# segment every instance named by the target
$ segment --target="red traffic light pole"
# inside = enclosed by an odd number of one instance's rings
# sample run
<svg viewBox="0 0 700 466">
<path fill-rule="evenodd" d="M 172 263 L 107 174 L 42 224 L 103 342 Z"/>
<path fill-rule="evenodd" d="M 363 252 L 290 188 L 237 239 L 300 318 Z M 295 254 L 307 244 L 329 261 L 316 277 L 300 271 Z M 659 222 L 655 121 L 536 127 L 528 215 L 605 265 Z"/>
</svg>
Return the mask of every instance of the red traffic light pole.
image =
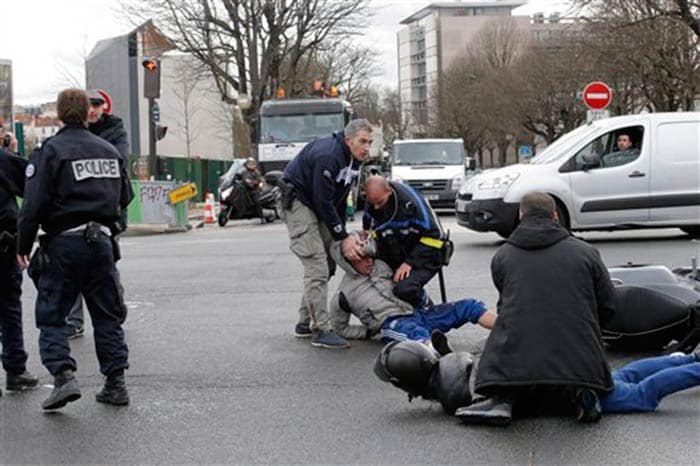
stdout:
<svg viewBox="0 0 700 466">
<path fill-rule="evenodd" d="M 156 142 L 156 122 L 154 118 L 155 99 L 160 96 L 160 64 L 158 60 L 147 58 L 142 61 L 142 65 L 144 69 L 144 95 L 148 100 L 149 138 L 149 144 L 148 167 L 149 175 L 155 178 L 159 176 L 157 163 Z"/>
</svg>

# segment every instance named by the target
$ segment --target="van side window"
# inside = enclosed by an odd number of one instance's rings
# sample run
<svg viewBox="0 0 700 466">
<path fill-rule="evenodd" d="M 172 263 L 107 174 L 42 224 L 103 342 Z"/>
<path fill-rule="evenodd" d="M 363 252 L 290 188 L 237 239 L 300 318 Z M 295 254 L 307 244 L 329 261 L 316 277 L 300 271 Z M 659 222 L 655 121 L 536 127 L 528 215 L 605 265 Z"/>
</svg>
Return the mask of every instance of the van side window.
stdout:
<svg viewBox="0 0 700 466">
<path fill-rule="evenodd" d="M 561 171 L 577 171 L 595 169 L 602 169 L 624 165 L 638 158 L 640 154 L 644 130 L 643 126 L 631 126 L 633 127 L 621 128 L 601 135 L 583 148 L 570 160 L 563 166 Z"/>
</svg>

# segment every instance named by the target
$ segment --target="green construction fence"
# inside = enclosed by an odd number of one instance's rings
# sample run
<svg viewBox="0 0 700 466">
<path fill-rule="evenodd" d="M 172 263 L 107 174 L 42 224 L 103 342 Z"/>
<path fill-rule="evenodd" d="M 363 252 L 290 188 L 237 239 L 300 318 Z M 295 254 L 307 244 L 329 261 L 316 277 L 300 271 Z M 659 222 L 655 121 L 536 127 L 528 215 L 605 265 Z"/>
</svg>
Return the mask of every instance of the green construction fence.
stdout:
<svg viewBox="0 0 700 466">
<path fill-rule="evenodd" d="M 218 189 L 219 177 L 225 173 L 234 161 L 211 160 L 207 159 L 195 158 L 166 157 L 158 156 L 158 162 L 160 167 L 158 180 L 166 180 L 168 175 L 178 183 L 186 183 L 193 182 L 197 185 L 198 196 L 192 200 L 201 202 L 204 201 L 204 194 L 208 192 L 216 194 Z M 130 167 L 139 160 L 139 157 L 135 156 L 130 158 Z M 131 176 L 134 177 L 133 171 Z"/>
</svg>

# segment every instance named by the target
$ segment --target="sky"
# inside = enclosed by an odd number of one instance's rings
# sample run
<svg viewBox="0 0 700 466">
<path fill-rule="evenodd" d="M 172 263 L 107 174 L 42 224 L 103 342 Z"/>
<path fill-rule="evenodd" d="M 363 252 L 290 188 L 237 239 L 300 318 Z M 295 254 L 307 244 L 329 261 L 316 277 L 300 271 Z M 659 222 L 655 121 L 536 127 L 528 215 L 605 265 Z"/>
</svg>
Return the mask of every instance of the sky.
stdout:
<svg viewBox="0 0 700 466">
<path fill-rule="evenodd" d="M 133 24 L 122 15 L 116 0 L 2 0 L 2 12 L 3 24 L 0 30 L 0 59 L 12 59 L 13 72 L 14 104 L 37 104 L 54 100 L 58 92 L 63 88 L 75 85 L 84 85 L 84 60 L 98 40 L 125 34 L 134 28 Z M 398 22 L 429 4 L 430 0 L 371 0 L 372 17 L 363 40 L 374 46 L 380 55 L 383 73 L 376 81 L 382 85 L 394 86 L 397 80 L 396 33 L 402 26 Z M 548 14 L 554 11 L 565 12 L 567 2 L 554 0 L 530 0 L 527 5 L 514 10 L 514 14 L 528 15 L 540 11 Z"/>
</svg>

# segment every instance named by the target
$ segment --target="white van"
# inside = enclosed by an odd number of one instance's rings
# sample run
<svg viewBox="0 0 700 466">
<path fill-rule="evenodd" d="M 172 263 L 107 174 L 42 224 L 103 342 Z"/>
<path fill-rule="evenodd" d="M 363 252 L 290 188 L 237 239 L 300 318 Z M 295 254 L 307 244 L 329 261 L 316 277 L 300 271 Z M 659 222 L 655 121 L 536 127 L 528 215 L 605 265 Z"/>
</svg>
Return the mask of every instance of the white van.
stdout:
<svg viewBox="0 0 700 466">
<path fill-rule="evenodd" d="M 456 216 L 459 224 L 477 231 L 495 231 L 506 238 L 518 224 L 518 205 L 522 196 L 533 191 L 547 192 L 555 198 L 561 223 L 572 230 L 607 230 L 631 228 L 677 227 L 694 236 L 700 235 L 700 112 L 680 112 L 631 115 L 599 120 L 567 133 L 525 164 L 513 165 L 472 177 L 461 189 L 456 202 Z M 624 152 L 617 145 L 619 140 L 624 141 L 626 134 L 633 146 Z"/>
<path fill-rule="evenodd" d="M 434 207 L 442 207 L 453 208 L 457 193 L 465 178 L 466 170 L 471 167 L 471 159 L 466 158 L 463 139 L 413 139 L 394 141 L 391 162 L 391 179 L 408 185 L 420 192 L 427 201 Z"/>
</svg>

